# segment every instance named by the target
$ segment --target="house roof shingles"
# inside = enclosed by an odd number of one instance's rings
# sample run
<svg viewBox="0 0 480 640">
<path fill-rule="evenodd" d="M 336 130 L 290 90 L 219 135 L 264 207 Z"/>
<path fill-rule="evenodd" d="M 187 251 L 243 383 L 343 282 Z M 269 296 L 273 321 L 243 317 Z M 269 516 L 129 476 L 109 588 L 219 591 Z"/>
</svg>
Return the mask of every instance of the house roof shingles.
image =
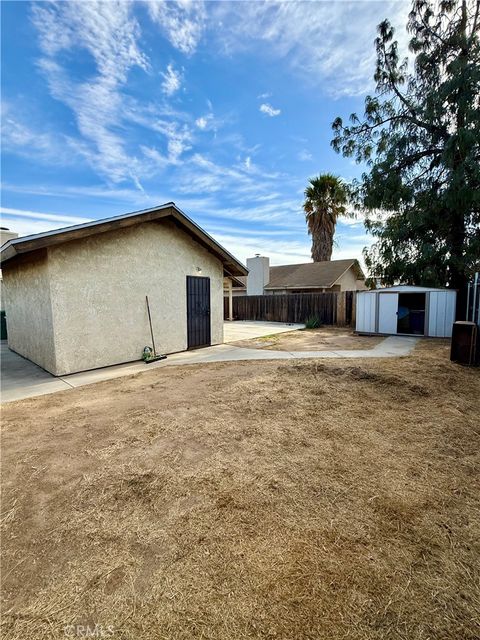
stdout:
<svg viewBox="0 0 480 640">
<path fill-rule="evenodd" d="M 328 261 L 270 267 L 270 279 L 265 288 L 266 290 L 281 289 L 324 288 L 328 288 L 334 285 L 337 280 L 352 266 L 356 269 L 359 277 L 364 277 L 356 259 L 354 259 Z"/>
</svg>

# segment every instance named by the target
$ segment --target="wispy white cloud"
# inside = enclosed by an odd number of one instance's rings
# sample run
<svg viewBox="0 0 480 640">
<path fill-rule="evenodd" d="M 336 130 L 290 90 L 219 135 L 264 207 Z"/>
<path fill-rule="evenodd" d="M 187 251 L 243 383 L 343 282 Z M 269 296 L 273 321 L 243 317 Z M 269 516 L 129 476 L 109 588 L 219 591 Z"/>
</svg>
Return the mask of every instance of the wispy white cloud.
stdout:
<svg viewBox="0 0 480 640">
<path fill-rule="evenodd" d="M 157 139 L 161 139 L 162 149 L 160 153 L 165 161 L 160 163 L 163 166 L 178 164 L 183 153 L 191 149 L 193 144 L 192 119 L 188 114 L 176 111 L 164 106 L 150 105 L 140 105 L 136 103 L 124 106 L 123 110 L 125 118 L 130 122 L 144 127 L 157 136 L 150 135 L 151 144 L 157 144 Z M 139 148 L 144 158 L 150 154 L 145 154 L 145 149 L 156 148 L 151 145 L 140 144 Z M 144 177 L 151 176 L 151 166 L 146 166 L 141 163 Z"/>
<path fill-rule="evenodd" d="M 308 241 L 303 242 L 295 240 L 282 240 L 277 237 L 272 238 L 268 237 L 254 237 L 242 233 L 232 234 L 216 233 L 212 232 L 217 240 L 243 262 L 245 263 L 247 258 L 252 257 L 257 253 L 270 257 L 270 263 L 272 266 L 285 264 L 292 264 L 306 262 L 310 261 L 310 249 Z"/>
<path fill-rule="evenodd" d="M 141 145 L 140 149 L 144 156 L 152 162 L 153 166 L 156 170 L 167 167 L 170 163 L 168 155 L 164 155 L 157 149 L 153 147 L 149 147 L 145 145 Z"/>
<path fill-rule="evenodd" d="M 57 165 L 61 162 L 64 166 L 78 159 L 67 146 L 65 136 L 49 131 L 40 131 L 33 127 L 15 114 L 15 109 L 8 108 L 2 108 L 2 149 L 4 153 L 11 152 L 29 159 L 39 160 L 48 164 L 53 163 Z"/>
<path fill-rule="evenodd" d="M 307 82 L 320 85 L 329 93 L 335 96 L 361 94 L 371 88 L 375 55 L 373 44 L 376 34 L 376 26 L 387 16 L 397 28 L 402 52 L 407 52 L 406 18 L 410 9 L 410 3 L 404 0 L 363 1 L 300 2 L 220 2 L 210 5 L 214 25 L 222 25 L 211 33 L 228 55 L 250 49 L 255 42 L 262 46 L 261 55 L 283 60 L 295 73 Z"/>
<path fill-rule="evenodd" d="M 213 122 L 213 115 L 212 113 L 208 113 L 207 115 L 201 116 L 195 120 L 195 124 L 200 130 L 204 130 L 208 129 Z"/>
<path fill-rule="evenodd" d="M 148 70 L 148 60 L 138 47 L 139 25 L 131 15 L 129 3 L 118 1 L 106 2 L 96 1 L 79 3 L 67 2 L 35 4 L 33 8 L 32 19 L 39 33 L 40 45 L 45 56 L 38 62 L 47 79 L 51 94 L 70 108 L 75 116 L 81 139 L 70 139 L 69 143 L 78 153 L 82 154 L 92 167 L 114 182 L 131 178 L 138 186 L 139 180 L 135 168 L 135 163 L 126 151 L 124 142 L 115 130 L 121 122 L 122 104 L 121 90 L 127 80 L 129 71 L 135 66 Z M 94 58 L 97 73 L 85 81 L 76 82 L 62 65 L 60 55 L 63 51 L 72 49 L 76 51 L 85 50 Z"/>
<path fill-rule="evenodd" d="M 280 115 L 281 111 L 280 109 L 276 109 L 273 107 L 268 103 L 262 103 L 259 108 L 260 112 L 261 112 L 271 117 L 274 117 Z"/>
<path fill-rule="evenodd" d="M 26 210 L 0 206 L 0 214 L 10 216 L 18 216 L 26 218 L 45 220 L 56 222 L 63 222 L 68 221 L 68 224 L 79 224 L 87 222 L 91 220 L 91 218 L 80 217 L 76 216 L 69 216 Z"/>
<path fill-rule="evenodd" d="M 181 72 L 175 70 L 172 64 L 168 64 L 166 72 L 161 74 L 164 79 L 162 83 L 162 90 L 167 96 L 171 96 L 175 93 L 180 89 L 182 80 L 182 76 Z"/>
<path fill-rule="evenodd" d="M 205 7 L 203 1 L 197 0 L 182 0 L 179 2 L 172 2 L 165 0 L 155 0 L 148 3 L 148 10 L 153 21 L 158 24 L 172 45 L 183 53 L 189 55 L 193 53 L 196 49 L 202 36 L 205 26 L 206 16 Z"/>
<path fill-rule="evenodd" d="M 85 199 L 90 198 L 97 202 L 100 198 L 108 201 L 122 204 L 126 202 L 143 202 L 146 196 L 144 192 L 140 192 L 136 189 L 130 188 L 121 188 L 115 185 L 110 187 L 103 185 L 94 186 L 80 185 L 48 185 L 30 184 L 22 185 L 7 183 L 2 183 L 2 192 L 7 192 L 31 195 L 42 198 L 45 197 L 51 197 L 60 199 L 69 198 L 77 199 L 80 198 Z M 165 198 L 161 195 L 156 198 L 157 203 L 165 202 Z"/>
<path fill-rule="evenodd" d="M 283 178 L 286 182 L 286 177 L 279 174 L 267 172 L 251 162 L 246 165 L 244 160 L 234 165 L 222 164 L 213 160 L 205 154 L 195 153 L 178 168 L 176 179 L 176 188 L 179 193 L 199 194 L 228 193 L 228 201 L 239 201 L 244 206 L 239 206 L 239 211 L 243 211 L 243 215 L 247 215 L 246 210 L 254 206 L 253 201 L 257 198 L 265 195 L 274 190 L 275 181 Z M 224 206 L 224 216 L 230 215 Z"/>
<path fill-rule="evenodd" d="M 173 164 L 177 163 L 181 155 L 187 150 L 191 148 L 192 135 L 190 129 L 187 125 L 169 121 L 161 120 L 157 120 L 152 128 L 165 136 L 167 138 L 168 160 Z"/>
<path fill-rule="evenodd" d="M 297 156 L 300 161 L 309 161 L 313 159 L 313 157 L 311 153 L 307 150 L 306 149 L 302 149 L 298 154 Z"/>
<path fill-rule="evenodd" d="M 208 121 L 206 117 L 203 116 L 196 119 L 195 123 L 198 128 L 202 130 L 203 130 L 207 127 Z"/>
<path fill-rule="evenodd" d="M 88 222 L 92 219 L 78 216 L 46 213 L 21 209 L 4 207 L 0 207 L 0 216 L 3 225 L 8 224 L 10 229 L 21 236 L 33 234 L 82 223 Z"/>
</svg>

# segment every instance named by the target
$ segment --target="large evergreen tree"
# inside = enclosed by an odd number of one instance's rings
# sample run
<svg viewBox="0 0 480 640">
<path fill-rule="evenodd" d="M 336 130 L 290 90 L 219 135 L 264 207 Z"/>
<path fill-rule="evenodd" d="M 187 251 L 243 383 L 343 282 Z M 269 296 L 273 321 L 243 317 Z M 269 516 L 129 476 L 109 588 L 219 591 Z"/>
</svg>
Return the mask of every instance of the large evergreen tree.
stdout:
<svg viewBox="0 0 480 640">
<path fill-rule="evenodd" d="M 400 59 L 393 29 L 387 19 L 379 25 L 377 40 L 376 95 L 366 97 L 363 119 L 353 113 L 347 126 L 338 117 L 333 124 L 334 136 L 332 147 L 345 155 L 368 164 L 368 170 L 354 186 L 357 204 L 365 210 L 367 227 L 377 240 L 371 250 L 364 253 L 372 275 L 382 278 L 387 283 L 398 281 L 419 285 L 450 286 L 462 290 L 470 274 L 480 264 L 480 46 L 479 42 L 480 0 L 413 0 L 407 28 L 411 36 L 409 48 L 414 57 L 412 66 Z"/>
</svg>

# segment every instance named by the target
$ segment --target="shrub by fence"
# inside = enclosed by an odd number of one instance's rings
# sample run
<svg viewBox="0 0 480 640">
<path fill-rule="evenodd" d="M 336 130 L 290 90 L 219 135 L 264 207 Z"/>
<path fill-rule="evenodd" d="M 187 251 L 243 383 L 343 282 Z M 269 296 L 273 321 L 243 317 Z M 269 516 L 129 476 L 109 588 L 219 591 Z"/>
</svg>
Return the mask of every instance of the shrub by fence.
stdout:
<svg viewBox="0 0 480 640">
<path fill-rule="evenodd" d="M 317 316 L 322 324 L 332 325 L 337 323 L 337 293 L 304 293 L 300 294 L 263 295 L 255 296 L 239 296 L 233 298 L 233 319 L 238 320 L 250 320 L 300 323 L 304 323 L 308 317 Z M 225 317 L 228 317 L 228 299 L 225 298 Z"/>
</svg>

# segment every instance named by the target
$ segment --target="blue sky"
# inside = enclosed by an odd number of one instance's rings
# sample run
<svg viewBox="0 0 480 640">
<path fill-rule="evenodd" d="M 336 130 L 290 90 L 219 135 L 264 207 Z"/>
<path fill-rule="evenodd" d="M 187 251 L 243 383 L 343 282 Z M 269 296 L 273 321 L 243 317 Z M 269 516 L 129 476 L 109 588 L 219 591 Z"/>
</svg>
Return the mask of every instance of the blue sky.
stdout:
<svg viewBox="0 0 480 640">
<path fill-rule="evenodd" d="M 362 172 L 360 167 L 334 153 L 330 147 L 332 119 L 362 110 L 364 96 L 373 90 L 374 41 L 376 25 L 387 16 L 397 27 L 402 45 L 409 2 L 344 1 L 314 2 L 183 2 L 2 2 L 2 224 L 24 235 L 145 208 L 172 200 L 242 261 L 257 252 L 270 256 L 272 264 L 304 262 L 310 258 L 310 243 L 301 207 L 308 178 L 327 170 L 348 180 Z M 333 258 L 360 257 L 362 248 L 371 242 L 360 218 L 338 224 Z"/>
</svg>

